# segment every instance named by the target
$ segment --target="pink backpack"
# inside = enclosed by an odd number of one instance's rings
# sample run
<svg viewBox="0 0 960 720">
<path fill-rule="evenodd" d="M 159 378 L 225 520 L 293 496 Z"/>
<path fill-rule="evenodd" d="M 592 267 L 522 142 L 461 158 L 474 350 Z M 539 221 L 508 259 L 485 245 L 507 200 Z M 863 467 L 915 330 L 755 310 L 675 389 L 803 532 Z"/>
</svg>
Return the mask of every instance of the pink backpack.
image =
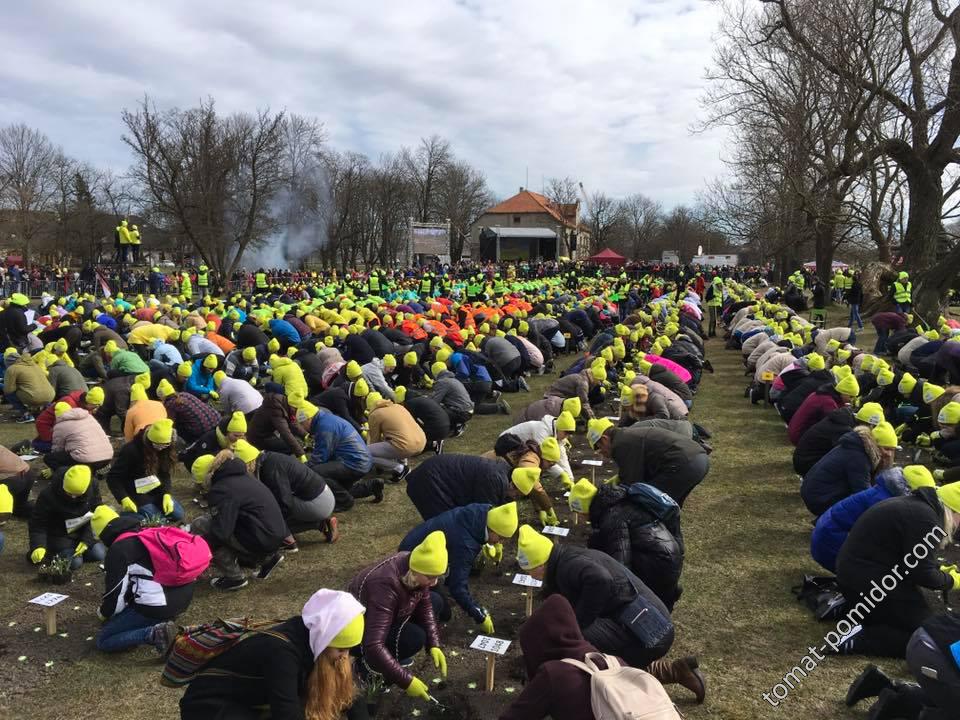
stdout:
<svg viewBox="0 0 960 720">
<path fill-rule="evenodd" d="M 194 535 L 176 527 L 153 527 L 134 532 L 124 533 L 117 537 L 117 541 L 128 538 L 134 537 L 141 541 L 149 553 L 153 567 L 153 579 L 161 585 L 171 587 L 186 585 L 196 580 L 208 567 L 212 558 L 210 549 L 206 541 L 199 535 Z"/>
</svg>

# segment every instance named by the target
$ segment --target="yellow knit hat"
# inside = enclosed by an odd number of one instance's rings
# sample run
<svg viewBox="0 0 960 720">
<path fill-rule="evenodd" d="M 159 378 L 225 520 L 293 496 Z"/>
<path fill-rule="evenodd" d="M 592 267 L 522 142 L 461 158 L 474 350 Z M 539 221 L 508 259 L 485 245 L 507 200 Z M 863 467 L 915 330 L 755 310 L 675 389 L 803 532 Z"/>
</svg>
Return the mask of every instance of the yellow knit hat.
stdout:
<svg viewBox="0 0 960 720">
<path fill-rule="evenodd" d="M 145 389 L 140 383 L 134 383 L 131 388 L 130 395 L 130 402 L 132 403 L 147 399 L 147 394 Z"/>
<path fill-rule="evenodd" d="M 446 371 L 447 367 L 445 362 L 438 361 L 431 364 L 431 375 L 435 378 L 442 372 Z"/>
<path fill-rule="evenodd" d="M 241 411 L 234 411 L 232 414 L 227 426 L 227 432 L 245 433 L 247 430 L 247 419 Z"/>
<path fill-rule="evenodd" d="M 553 548 L 553 543 L 547 538 L 525 523 L 519 530 L 517 560 L 520 567 L 525 570 L 533 569 L 544 565 L 548 560 Z"/>
<path fill-rule="evenodd" d="M 560 447 L 556 438 L 551 436 L 543 440 L 540 445 L 540 451 L 541 457 L 549 462 L 554 463 L 558 462 L 561 457 Z"/>
<path fill-rule="evenodd" d="M 924 402 L 929 405 L 944 394 L 945 390 L 942 386 L 936 385 L 928 381 L 924 385 L 922 393 Z"/>
<path fill-rule="evenodd" d="M 257 359 L 256 348 L 252 347 L 247 347 L 242 350 L 241 354 L 242 360 L 248 363 L 253 363 Z"/>
<path fill-rule="evenodd" d="M 362 370 L 360 365 L 354 360 L 352 360 L 347 363 L 345 372 L 348 379 L 352 381 L 356 380 L 362 376 Z"/>
<path fill-rule="evenodd" d="M 222 370 L 219 370 L 213 374 L 213 379 L 215 387 L 219 389 L 222 385 L 223 382 L 227 377 L 226 373 Z"/>
<path fill-rule="evenodd" d="M 404 366 L 409 367 L 417 365 L 418 361 L 417 353 L 411 351 L 404 354 L 403 359 Z"/>
<path fill-rule="evenodd" d="M 387 354 L 382 358 L 383 364 L 385 369 L 390 370 L 394 370 L 397 366 L 397 360 L 395 355 L 391 354 Z"/>
<path fill-rule="evenodd" d="M 511 474 L 511 481 L 524 497 L 529 494 L 539 480 L 541 472 L 539 468 L 533 467 L 514 468 Z"/>
<path fill-rule="evenodd" d="M 160 446 L 165 446 L 169 445 L 173 442 L 174 432 L 174 424 L 172 420 L 168 418 L 157 420 L 157 421 L 150 425 L 146 434 L 146 438 L 155 445 Z"/>
<path fill-rule="evenodd" d="M 368 395 L 370 391 L 369 386 L 365 379 L 360 378 L 353 384 L 353 394 L 355 397 L 362 398 Z"/>
<path fill-rule="evenodd" d="M 319 411 L 319 408 L 308 401 L 304 400 L 297 409 L 296 416 L 297 422 L 303 423 L 312 420 Z"/>
<path fill-rule="evenodd" d="M 233 450 L 235 456 L 245 463 L 253 462 L 259 455 L 261 451 L 244 439 L 238 439 L 235 444 Z"/>
<path fill-rule="evenodd" d="M 442 576 L 447 570 L 448 562 L 448 555 L 444 533 L 438 530 L 429 534 L 424 541 L 414 548 L 409 557 L 409 568 L 415 572 L 432 577 Z"/>
<path fill-rule="evenodd" d="M 58 418 L 73 408 L 66 402 L 61 401 L 56 403 L 54 410 L 55 417 Z"/>
<path fill-rule="evenodd" d="M 176 394 L 176 390 L 173 386 L 166 378 L 160 381 L 157 387 L 156 392 L 159 399 L 163 400 L 172 395 Z"/>
<path fill-rule="evenodd" d="M 267 346 L 268 352 L 273 353 L 277 353 L 280 349 L 280 341 L 276 338 L 271 338 L 268 342 Z"/>
<path fill-rule="evenodd" d="M 407 391 L 405 386 L 399 385 L 394 390 L 394 394 L 396 403 L 401 404 L 405 402 Z"/>
<path fill-rule="evenodd" d="M 851 374 L 838 380 L 834 388 L 842 395 L 853 397 L 859 396 L 860 390 L 859 384 L 855 376 Z"/>
<path fill-rule="evenodd" d="M 943 406 L 938 415 L 937 420 L 941 425 L 955 425 L 960 423 L 960 402 L 952 401 Z"/>
<path fill-rule="evenodd" d="M 188 361 L 184 361 L 178 365 L 177 372 L 177 376 L 183 379 L 191 378 L 192 372 L 192 364 Z"/>
<path fill-rule="evenodd" d="M 218 360 L 216 355 L 211 353 L 207 355 L 204 359 L 202 364 L 205 369 L 212 371 L 216 369 L 218 364 Z"/>
<path fill-rule="evenodd" d="M 95 508 L 90 522 L 91 528 L 95 536 L 99 538 L 107 525 L 113 520 L 119 517 L 116 511 L 106 505 L 100 505 Z"/>
<path fill-rule="evenodd" d="M 910 465 L 903 468 L 903 472 L 904 478 L 910 488 L 915 490 L 921 487 L 935 487 L 936 484 L 932 474 L 928 468 L 922 465 Z"/>
<path fill-rule="evenodd" d="M 590 367 L 592 378 L 598 382 L 602 382 L 607 378 L 607 374 L 605 366 L 600 364 L 594 364 Z"/>
<path fill-rule="evenodd" d="M 937 493 L 942 503 L 947 507 L 955 512 L 960 513 L 960 482 L 953 482 L 937 488 Z"/>
<path fill-rule="evenodd" d="M 874 402 L 867 402 L 858 411 L 855 416 L 857 420 L 867 423 L 873 426 L 879 425 L 884 419 L 884 414 L 882 406 L 878 403 Z"/>
<path fill-rule="evenodd" d="M 152 380 L 150 372 L 145 372 L 135 376 L 135 383 L 142 385 L 145 388 L 149 388 Z"/>
<path fill-rule="evenodd" d="M 89 487 L 92 475 L 90 467 L 86 465 L 74 465 L 67 470 L 63 479 L 63 487 L 66 492 L 71 495 L 78 496 L 85 494 Z"/>
<path fill-rule="evenodd" d="M 905 397 L 910 395 L 913 391 L 917 382 L 916 378 L 911 373 L 907 372 L 902 375 L 902 376 L 898 386 L 898 392 Z"/>
<path fill-rule="evenodd" d="M 870 372 L 877 358 L 871 354 L 863 354 L 861 362 L 860 367 L 862 371 L 866 372 Z"/>
<path fill-rule="evenodd" d="M 519 524 L 517 503 L 514 501 L 503 505 L 492 507 L 487 514 L 487 526 L 498 535 L 503 538 L 511 538 L 515 533 Z"/>
<path fill-rule="evenodd" d="M 367 395 L 365 404 L 366 410 L 369 413 L 376 409 L 379 403 L 383 400 L 383 396 L 378 392 L 372 392 Z"/>
<path fill-rule="evenodd" d="M 98 407 L 103 405 L 105 398 L 104 389 L 98 386 L 90 389 L 85 395 L 85 402 L 89 405 Z"/>
<path fill-rule="evenodd" d="M 888 369 L 883 369 L 877 376 L 877 383 L 879 387 L 884 387 L 888 386 L 892 384 L 895 378 L 894 372 Z"/>
<path fill-rule="evenodd" d="M 328 647 L 332 647 L 338 649 L 346 649 L 354 647 L 360 644 L 362 640 L 365 626 L 364 615 L 365 614 L 361 613 L 356 616 L 338 633 L 329 642 Z"/>
<path fill-rule="evenodd" d="M 592 449 L 596 449 L 598 443 L 606 431 L 614 426 L 613 422 L 605 418 L 592 419 L 588 422 L 587 431 L 587 439 L 589 444 Z"/>
<path fill-rule="evenodd" d="M 557 417 L 555 427 L 557 431 L 574 432 L 576 427 L 576 422 L 572 414 L 568 411 L 564 411 Z"/>
<path fill-rule="evenodd" d="M 211 454 L 207 454 L 199 457 L 194 461 L 190 469 L 192 476 L 197 484 L 203 484 L 215 460 L 215 456 Z"/>
<path fill-rule="evenodd" d="M 872 433 L 874 439 L 881 448 L 892 449 L 899 449 L 897 436 L 894 428 L 890 423 L 883 421 L 873 428 Z"/>
<path fill-rule="evenodd" d="M 580 513 L 588 513 L 593 499 L 598 492 L 598 488 L 588 479 L 580 479 L 573 487 L 570 491 L 570 495 L 568 499 L 569 506 L 572 511 Z"/>
<path fill-rule="evenodd" d="M 819 353 L 813 352 L 807 356 L 807 368 L 811 371 L 817 371 L 825 369 L 825 359 Z"/>
<path fill-rule="evenodd" d="M 579 417 L 582 410 L 582 403 L 579 397 L 571 397 L 563 400 L 562 407 L 562 411 L 569 412 L 572 417 L 575 418 Z"/>
</svg>

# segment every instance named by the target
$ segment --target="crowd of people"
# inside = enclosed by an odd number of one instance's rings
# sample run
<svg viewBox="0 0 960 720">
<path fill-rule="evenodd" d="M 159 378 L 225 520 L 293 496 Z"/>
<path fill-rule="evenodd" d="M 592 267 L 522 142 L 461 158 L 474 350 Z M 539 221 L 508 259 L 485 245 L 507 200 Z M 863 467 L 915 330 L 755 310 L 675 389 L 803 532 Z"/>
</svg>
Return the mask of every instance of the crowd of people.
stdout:
<svg viewBox="0 0 960 720">
<path fill-rule="evenodd" d="M 813 594 L 818 618 L 834 620 L 842 633 L 835 652 L 905 659 L 916 682 L 893 680 L 871 664 L 851 686 L 845 702 L 850 706 L 871 698 L 870 720 L 954 718 L 960 699 L 960 620 L 947 609 L 934 609 L 924 592 L 960 590 L 960 570 L 936 559 L 953 540 L 960 513 L 960 322 L 940 316 L 934 327 L 913 326 L 909 276 L 901 272 L 892 288 L 893 310 L 875 313 L 871 319 L 879 334 L 875 348 L 858 348 L 853 313 L 847 326 L 823 328 L 784 304 L 769 299 L 734 302 L 723 309 L 729 331 L 728 348 L 739 350 L 750 381 L 743 394 L 755 404 L 768 404 L 780 414 L 793 449 L 793 466 L 801 480 L 798 493 L 812 517 L 810 556 L 831 575 L 816 580 Z"/>
<path fill-rule="evenodd" d="M 431 701 L 430 685 L 415 673 L 413 661 L 422 651 L 445 677 L 444 626 L 459 610 L 489 636 L 496 632 L 496 597 L 478 598 L 469 583 L 478 566 L 510 563 L 543 584 L 543 601 L 518 633 L 528 679 L 501 718 L 590 718 L 597 699 L 593 669 L 625 667 L 622 682 L 635 682 L 624 710 L 648 711 L 661 684 L 678 684 L 700 703 L 708 690 L 696 656 L 667 659 L 676 635 L 671 613 L 683 599 L 683 505 L 710 471 L 711 434 L 694 412 L 701 374 L 713 371 L 705 352 L 711 337 L 722 336 L 745 357 L 752 401 L 774 404 L 788 423 L 804 501 L 817 518 L 812 552 L 853 600 L 896 555 L 939 526 L 949 540 L 960 514 L 960 484 L 951 485 L 960 451 L 956 365 L 916 360 L 947 357 L 960 346 L 952 322 L 921 333 L 905 330 L 885 338 L 887 354 L 914 345 L 904 361 L 859 350 L 850 327 L 824 329 L 727 273 L 696 270 L 689 277 L 566 270 L 534 281 L 491 266 L 465 274 L 378 272 L 276 284 L 260 269 L 249 291 L 218 295 L 205 288 L 100 298 L 84 293 L 45 299 L 39 307 L 15 293 L 0 312 L 3 394 L 20 422 L 35 424 L 35 437 L 12 449 L 0 448 L 0 512 L 25 519 L 31 565 L 103 563 L 106 577 L 97 647 L 106 652 L 151 645 L 166 656 L 165 676 L 184 686 L 181 717 L 253 718 L 266 705 L 274 718 L 364 718 L 367 708 L 356 689 L 396 686 L 412 698 Z M 307 532 L 336 543 L 341 531 L 337 515 L 373 513 L 390 483 L 401 484 L 423 522 L 409 529 L 394 553 L 358 571 L 343 588 L 318 590 L 299 615 L 271 628 L 180 626 L 200 579 L 207 574 L 215 591 L 236 592 L 270 576 Z M 960 588 L 960 572 L 926 560 L 843 642 L 841 651 L 908 656 L 916 644 L 925 665 L 943 670 L 939 684 L 910 692 L 872 668 L 853 696 L 909 697 L 935 709 L 959 687 L 944 636 L 960 640 L 951 615 L 934 615 L 916 587 Z M 466 433 L 475 414 L 511 416 L 487 453 L 472 455 L 445 452 L 445 440 Z M 560 524 L 554 498 L 564 496 L 570 511 L 590 521 L 587 545 L 551 539 L 539 530 Z M 606 483 L 578 477 L 572 448 L 586 447 L 617 471 Z M 894 466 L 902 442 L 930 449 L 942 467 Z M 180 468 L 191 475 L 201 514 L 188 518 L 172 479 Z M 515 413 L 509 402 L 537 375 L 551 376 L 543 395 Z M 18 455 L 41 454 L 45 468 L 38 472 Z M 203 666 L 182 647 L 206 647 Z"/>
</svg>

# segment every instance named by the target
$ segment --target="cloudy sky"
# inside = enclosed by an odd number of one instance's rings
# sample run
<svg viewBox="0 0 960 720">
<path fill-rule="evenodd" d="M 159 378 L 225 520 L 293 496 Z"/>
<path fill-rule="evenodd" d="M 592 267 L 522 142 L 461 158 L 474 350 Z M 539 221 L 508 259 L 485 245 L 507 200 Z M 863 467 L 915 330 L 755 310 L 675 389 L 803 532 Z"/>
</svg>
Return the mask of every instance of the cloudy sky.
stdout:
<svg viewBox="0 0 960 720">
<path fill-rule="evenodd" d="M 540 190 L 542 177 L 571 175 L 592 191 L 602 189 L 616 196 L 641 191 L 669 205 L 690 201 L 704 181 L 720 173 L 721 134 L 691 135 L 717 20 L 716 6 L 701 0 L 421 0 L 417 2 L 277 0 L 50 1 L 39 0 L 5 6 L 0 32 L 0 123 L 22 121 L 43 130 L 75 157 L 122 170 L 131 161 L 121 136 L 120 108 L 133 107 L 147 92 L 159 106 L 187 107 L 211 95 L 223 112 L 268 107 L 319 117 L 326 125 L 333 145 L 377 157 L 435 132 L 452 140 L 455 152 L 485 170 L 495 194 L 505 198 L 526 182 Z"/>
</svg>

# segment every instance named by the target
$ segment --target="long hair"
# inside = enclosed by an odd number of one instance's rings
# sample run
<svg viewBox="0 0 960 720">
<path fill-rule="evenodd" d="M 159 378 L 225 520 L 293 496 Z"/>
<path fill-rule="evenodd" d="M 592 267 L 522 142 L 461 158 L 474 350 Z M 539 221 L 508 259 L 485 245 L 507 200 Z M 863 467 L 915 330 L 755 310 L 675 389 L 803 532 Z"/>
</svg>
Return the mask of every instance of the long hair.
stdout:
<svg viewBox="0 0 960 720">
<path fill-rule="evenodd" d="M 351 662 L 347 656 L 332 662 L 326 654 L 322 653 L 315 663 L 307 679 L 306 691 L 305 716 L 306 720 L 338 720 L 341 716 L 352 704 L 356 696 Z"/>
<path fill-rule="evenodd" d="M 144 461 L 144 467 L 146 475 L 156 475 L 160 473 L 169 475 L 173 472 L 175 463 L 175 447 L 173 443 L 159 452 L 146 437 L 146 431 L 143 432 L 142 442 Z"/>
<path fill-rule="evenodd" d="M 943 550 L 954 541 L 954 535 L 957 530 L 957 525 L 953 513 L 950 508 L 943 504 L 944 516 L 943 529 L 946 534 L 939 546 Z"/>
</svg>

